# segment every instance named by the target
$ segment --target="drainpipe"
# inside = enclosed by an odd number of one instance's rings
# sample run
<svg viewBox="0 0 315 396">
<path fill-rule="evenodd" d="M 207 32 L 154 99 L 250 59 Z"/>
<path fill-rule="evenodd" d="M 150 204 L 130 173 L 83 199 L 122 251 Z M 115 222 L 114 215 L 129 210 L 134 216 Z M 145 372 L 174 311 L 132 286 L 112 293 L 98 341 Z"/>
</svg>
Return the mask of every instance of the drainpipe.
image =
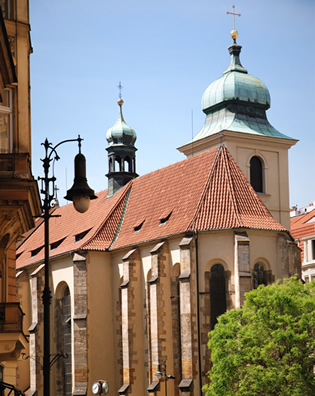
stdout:
<svg viewBox="0 0 315 396">
<path fill-rule="evenodd" d="M 200 297 L 199 290 L 199 262 L 198 255 L 199 257 L 198 244 L 198 232 L 199 231 L 195 230 L 195 244 L 196 266 L 196 282 L 197 304 L 197 325 L 198 347 L 198 368 L 199 376 L 200 392 L 200 396 L 202 396 L 202 389 L 201 391 L 202 383 L 201 362 L 201 349 L 200 328 L 200 310 L 199 295 Z"/>
</svg>

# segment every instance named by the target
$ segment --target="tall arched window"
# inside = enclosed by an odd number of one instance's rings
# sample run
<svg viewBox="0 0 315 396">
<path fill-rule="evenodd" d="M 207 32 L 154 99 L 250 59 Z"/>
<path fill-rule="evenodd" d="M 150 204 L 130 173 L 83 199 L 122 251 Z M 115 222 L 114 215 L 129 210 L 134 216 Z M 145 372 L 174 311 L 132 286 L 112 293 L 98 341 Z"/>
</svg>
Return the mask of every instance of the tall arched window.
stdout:
<svg viewBox="0 0 315 396">
<path fill-rule="evenodd" d="M 127 173 L 128 170 L 128 172 L 132 172 L 132 163 L 131 159 L 127 156 L 124 160 L 124 169 Z"/>
<path fill-rule="evenodd" d="M 117 169 L 116 167 L 116 163 L 118 167 L 118 170 L 120 173 L 122 170 L 121 158 L 120 157 L 116 157 L 115 160 L 114 169 Z"/>
<path fill-rule="evenodd" d="M 262 161 L 259 157 L 255 156 L 253 156 L 250 161 L 250 182 L 255 191 L 258 192 L 262 193 L 263 191 L 263 166 Z"/>
<path fill-rule="evenodd" d="M 253 285 L 254 289 L 258 288 L 258 286 L 262 284 L 265 285 L 266 285 L 265 277 L 264 268 L 263 264 L 259 263 L 256 263 L 254 266 L 253 279 Z"/>
<path fill-rule="evenodd" d="M 226 287 L 225 274 L 224 267 L 220 264 L 216 264 L 211 267 L 210 278 L 210 296 L 211 318 L 211 328 L 212 330 L 217 322 L 218 315 L 219 316 L 226 312 Z"/>
</svg>

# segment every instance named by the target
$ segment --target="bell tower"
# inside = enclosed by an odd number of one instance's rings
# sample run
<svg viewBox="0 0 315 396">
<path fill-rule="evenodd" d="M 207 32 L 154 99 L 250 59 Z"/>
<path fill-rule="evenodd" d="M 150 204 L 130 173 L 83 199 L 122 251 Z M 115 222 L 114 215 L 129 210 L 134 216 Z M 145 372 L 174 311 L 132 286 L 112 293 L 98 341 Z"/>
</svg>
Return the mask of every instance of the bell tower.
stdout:
<svg viewBox="0 0 315 396">
<path fill-rule="evenodd" d="M 108 129 L 106 136 L 108 142 L 108 146 L 106 149 L 108 152 L 108 167 L 109 171 L 106 175 L 108 178 L 108 196 L 114 195 L 117 191 L 131 180 L 137 177 L 135 154 L 137 149 L 134 144 L 136 140 L 136 134 L 134 130 L 126 124 L 122 112 L 123 100 L 120 98 L 117 103 L 118 103 L 120 109 L 118 118 L 114 126 Z"/>
<path fill-rule="evenodd" d="M 202 109 L 206 116 L 205 122 L 198 134 L 189 142 L 177 149 L 189 157 L 218 146 L 224 143 L 255 190 L 267 207 L 275 219 L 288 229 L 290 228 L 290 219 L 288 161 L 288 150 L 298 141 L 285 135 L 272 126 L 268 120 L 266 112 L 270 107 L 270 94 L 266 85 L 256 77 L 248 73 L 241 63 L 240 58 L 241 46 L 236 43 L 238 33 L 235 29 L 235 22 L 233 18 L 233 29 L 231 33 L 233 44 L 228 48 L 230 56 L 230 64 L 221 77 L 212 82 L 204 92 L 202 98 Z M 233 17 L 241 15 L 235 13 L 233 7 Z"/>
</svg>

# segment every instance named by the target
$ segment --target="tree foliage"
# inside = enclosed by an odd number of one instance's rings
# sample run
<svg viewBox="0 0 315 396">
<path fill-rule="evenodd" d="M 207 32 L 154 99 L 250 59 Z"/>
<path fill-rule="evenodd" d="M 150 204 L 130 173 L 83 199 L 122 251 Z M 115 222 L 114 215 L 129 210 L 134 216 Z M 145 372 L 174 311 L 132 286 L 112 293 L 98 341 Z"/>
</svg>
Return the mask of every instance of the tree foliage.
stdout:
<svg viewBox="0 0 315 396">
<path fill-rule="evenodd" d="M 210 381 L 203 389 L 207 396 L 240 396 L 267 395 L 300 396 L 315 395 L 315 379 L 314 375 L 315 355 L 315 281 L 303 285 L 297 278 L 293 277 L 266 287 L 262 285 L 256 289 L 246 294 L 246 300 L 243 308 L 236 310 L 231 310 L 220 316 L 214 330 L 210 332 L 208 345 L 211 355 L 212 367 L 208 374 Z"/>
</svg>

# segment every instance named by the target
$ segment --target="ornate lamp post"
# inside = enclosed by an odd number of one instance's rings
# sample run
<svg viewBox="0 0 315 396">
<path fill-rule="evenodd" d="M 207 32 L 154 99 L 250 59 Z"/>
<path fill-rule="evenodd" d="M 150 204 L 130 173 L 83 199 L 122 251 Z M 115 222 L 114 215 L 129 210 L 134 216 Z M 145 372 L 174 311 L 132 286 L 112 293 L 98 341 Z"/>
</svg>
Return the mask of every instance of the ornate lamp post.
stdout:
<svg viewBox="0 0 315 396">
<path fill-rule="evenodd" d="M 166 360 L 164 360 L 163 365 L 164 369 L 164 373 L 161 372 L 160 362 L 159 364 L 158 362 L 158 370 L 155 375 L 160 380 L 163 376 L 164 374 L 165 390 L 165 396 L 167 396 L 167 381 L 170 379 L 174 379 L 176 378 L 172 375 L 167 375 L 166 372 Z"/>
<path fill-rule="evenodd" d="M 42 181 L 41 192 L 44 196 L 43 203 L 43 211 L 45 239 L 44 249 L 45 257 L 45 284 L 42 297 L 44 312 L 44 358 L 43 363 L 44 385 L 44 396 L 50 396 L 50 369 L 55 360 L 50 361 L 50 316 L 51 292 L 49 282 L 49 219 L 55 216 L 50 213 L 51 203 L 54 198 L 54 190 L 56 178 L 53 176 L 49 178 L 49 173 L 50 163 L 53 159 L 60 160 L 56 150 L 58 146 L 68 142 L 78 142 L 79 152 L 75 158 L 75 172 L 74 183 L 71 189 L 67 191 L 66 199 L 73 201 L 75 209 L 83 214 L 88 208 L 91 199 L 96 199 L 94 191 L 88 186 L 86 176 L 85 158 L 81 151 L 81 139 L 79 135 L 77 139 L 70 139 L 62 141 L 54 146 L 46 139 L 42 144 L 45 148 L 45 158 L 41 159 L 44 169 L 44 177 L 38 179 Z"/>
</svg>

